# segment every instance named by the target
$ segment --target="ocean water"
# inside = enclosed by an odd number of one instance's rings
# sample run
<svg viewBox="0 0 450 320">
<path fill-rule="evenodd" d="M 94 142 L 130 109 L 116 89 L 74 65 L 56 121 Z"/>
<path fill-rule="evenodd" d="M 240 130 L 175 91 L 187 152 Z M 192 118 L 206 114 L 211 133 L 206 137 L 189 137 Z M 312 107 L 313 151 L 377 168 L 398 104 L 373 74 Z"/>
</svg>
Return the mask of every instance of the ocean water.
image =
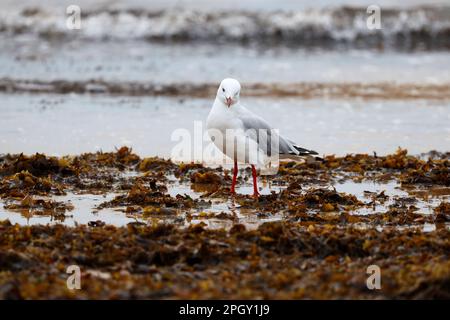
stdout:
<svg viewBox="0 0 450 320">
<path fill-rule="evenodd" d="M 402 146 L 415 154 L 435 149 L 441 151 L 450 151 L 450 7 L 447 1 L 379 1 L 382 12 L 382 30 L 368 30 L 366 23 L 368 1 L 358 0 L 332 1 L 213 1 L 78 1 L 82 14 L 81 30 L 71 30 L 66 27 L 66 8 L 70 1 L 47 0 L 43 1 L 5 0 L 0 3 L 0 153 L 41 152 L 58 155 L 107 150 L 127 144 L 142 156 L 155 155 L 170 157 L 174 144 L 170 137 L 176 129 L 193 130 L 194 121 L 204 122 L 214 99 L 214 93 L 204 89 L 199 95 L 188 90 L 196 85 L 214 89 L 224 77 L 235 77 L 241 81 L 243 89 L 241 98 L 245 105 L 265 118 L 284 135 L 322 154 L 370 153 L 387 154 Z M 307 91 L 300 95 L 267 94 L 259 97 L 246 93 L 245 87 L 262 85 L 282 86 L 296 84 L 326 86 L 322 93 L 309 96 Z M 77 90 L 81 83 L 90 83 L 102 82 L 122 90 L 93 94 L 88 90 Z M 140 91 L 126 90 L 132 85 L 172 86 L 172 92 Z M 357 85 L 367 85 L 366 92 L 384 90 L 383 98 L 368 98 L 360 93 L 352 94 Z M 344 86 L 346 94 L 333 94 L 335 86 Z M 409 93 L 420 92 L 412 98 L 401 96 L 406 90 L 407 85 Z M 439 93 L 428 96 L 428 90 Z M 177 93 L 176 87 L 185 88 Z"/>
<path fill-rule="evenodd" d="M 96 41 L 70 40 L 64 42 L 22 37 L 0 36 L 0 78 L 51 81 L 59 80 L 84 81 L 99 79 L 117 83 L 131 81 L 166 84 L 175 83 L 219 83 L 225 76 L 232 76 L 243 82 L 245 90 L 245 82 L 258 83 L 332 82 L 336 83 L 347 82 L 369 83 L 386 82 L 428 84 L 450 83 L 450 55 L 448 51 L 417 51 L 413 52 L 368 50 L 335 50 L 292 48 L 285 46 L 263 47 L 252 45 L 197 43 L 174 43 L 166 44 L 135 40 L 125 41 Z"/>
</svg>

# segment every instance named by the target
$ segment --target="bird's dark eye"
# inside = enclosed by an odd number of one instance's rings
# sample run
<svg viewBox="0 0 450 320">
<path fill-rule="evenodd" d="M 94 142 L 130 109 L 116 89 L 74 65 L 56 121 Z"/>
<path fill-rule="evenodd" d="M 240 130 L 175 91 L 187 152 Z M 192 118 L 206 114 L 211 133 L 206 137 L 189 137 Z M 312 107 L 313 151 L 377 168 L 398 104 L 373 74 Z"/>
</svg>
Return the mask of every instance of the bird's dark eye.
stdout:
<svg viewBox="0 0 450 320">
<path fill-rule="evenodd" d="M 222 88 L 222 91 L 225 92 L 225 90 L 226 89 Z"/>
</svg>

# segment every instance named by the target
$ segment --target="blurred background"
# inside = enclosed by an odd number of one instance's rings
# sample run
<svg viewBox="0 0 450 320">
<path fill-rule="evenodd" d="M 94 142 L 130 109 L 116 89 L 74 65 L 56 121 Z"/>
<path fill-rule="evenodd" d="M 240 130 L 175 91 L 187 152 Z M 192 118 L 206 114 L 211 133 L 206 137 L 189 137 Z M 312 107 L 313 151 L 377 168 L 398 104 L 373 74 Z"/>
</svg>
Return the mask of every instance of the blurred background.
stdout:
<svg viewBox="0 0 450 320">
<path fill-rule="evenodd" d="M 179 127 L 193 131 L 195 120 L 204 121 L 214 100 L 216 87 L 224 77 L 235 77 L 243 86 L 241 99 L 246 106 L 267 119 L 287 137 L 322 154 L 373 153 L 384 154 L 394 152 L 399 146 L 417 154 L 433 150 L 450 151 L 450 2 L 421 0 L 400 1 L 326 0 L 309 1 L 203 0 L 185 1 L 13 0 L 1 0 L 0 5 L 0 153 L 41 152 L 53 155 L 77 154 L 81 152 L 108 151 L 123 145 L 131 146 L 139 155 L 169 157 L 176 142 L 171 141 L 171 133 Z M 367 26 L 367 6 L 377 4 L 381 10 L 381 30 L 370 30 Z M 77 4 L 81 10 L 81 29 L 68 29 L 66 7 Z"/>
</svg>

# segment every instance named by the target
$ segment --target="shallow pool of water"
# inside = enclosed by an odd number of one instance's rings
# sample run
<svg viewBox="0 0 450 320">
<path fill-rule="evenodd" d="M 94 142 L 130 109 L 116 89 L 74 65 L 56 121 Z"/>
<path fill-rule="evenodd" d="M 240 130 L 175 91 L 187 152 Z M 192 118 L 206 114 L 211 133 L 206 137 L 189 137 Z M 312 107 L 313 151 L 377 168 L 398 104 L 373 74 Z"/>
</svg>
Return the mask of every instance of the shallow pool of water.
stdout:
<svg viewBox="0 0 450 320">
<path fill-rule="evenodd" d="M 84 194 L 75 194 L 71 192 L 63 196 L 53 196 L 53 200 L 73 204 L 74 210 L 66 212 L 66 219 L 57 219 L 48 215 L 36 215 L 30 210 L 6 210 L 0 201 L 0 220 L 8 219 L 13 223 L 24 225 L 43 224 L 63 224 L 69 226 L 73 226 L 77 224 L 87 224 L 92 221 L 98 221 L 117 226 L 123 226 L 131 222 L 136 222 L 148 224 L 161 223 L 169 223 L 183 226 L 187 226 L 192 224 L 203 223 L 210 228 L 228 228 L 237 223 L 242 223 L 250 229 L 256 228 L 264 222 L 275 221 L 289 218 L 288 214 L 282 211 L 275 213 L 263 213 L 257 208 L 243 208 L 231 197 L 227 199 L 202 196 L 206 190 L 194 190 L 189 182 L 183 184 L 173 177 L 167 185 L 169 194 L 173 197 L 180 195 L 187 195 L 193 199 L 204 200 L 204 205 L 199 206 L 195 209 L 184 210 L 176 209 L 177 215 L 147 217 L 140 213 L 129 214 L 125 212 L 126 207 L 97 209 L 101 203 L 112 200 L 119 193 L 108 193 L 104 195 Z M 422 214 L 432 214 L 434 208 L 444 200 L 450 201 L 450 188 L 441 188 L 438 194 L 431 193 L 427 198 L 415 197 L 418 193 L 427 193 L 428 189 L 402 189 L 398 183 L 394 181 L 382 183 L 366 182 L 355 182 L 351 180 L 343 182 L 321 185 L 321 188 L 334 188 L 339 192 L 355 195 L 361 202 L 368 204 L 373 200 L 373 196 L 382 192 L 388 197 L 386 201 L 375 201 L 375 205 L 355 209 L 351 214 L 362 215 L 388 212 L 390 206 L 397 202 L 396 200 L 414 197 L 416 201 L 409 203 L 418 208 L 415 213 Z M 261 194 L 279 193 L 285 186 L 270 184 L 261 181 L 259 185 Z M 249 195 L 253 193 L 253 186 L 247 182 L 238 184 L 236 192 Z M 424 224 L 423 228 L 429 231 L 433 230 L 433 224 Z M 317 186 L 304 186 L 304 191 L 310 188 L 317 188 Z M 214 217 L 222 213 L 228 217 Z M 315 210 L 309 214 L 318 214 Z M 130 176 L 128 172 L 123 176 Z"/>
</svg>

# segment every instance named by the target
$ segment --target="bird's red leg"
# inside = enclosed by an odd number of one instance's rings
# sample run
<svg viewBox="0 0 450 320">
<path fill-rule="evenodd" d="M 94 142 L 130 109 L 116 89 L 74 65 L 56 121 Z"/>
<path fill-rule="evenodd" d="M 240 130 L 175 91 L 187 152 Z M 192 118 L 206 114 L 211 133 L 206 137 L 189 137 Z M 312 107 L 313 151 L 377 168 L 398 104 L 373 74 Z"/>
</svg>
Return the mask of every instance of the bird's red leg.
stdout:
<svg viewBox="0 0 450 320">
<path fill-rule="evenodd" d="M 234 168 L 233 175 L 232 184 L 230 192 L 233 194 L 235 194 L 235 187 L 237 178 L 238 170 L 238 165 L 236 160 L 234 163 Z"/>
<path fill-rule="evenodd" d="M 257 182 L 257 174 L 256 169 L 254 165 L 251 165 L 252 170 L 253 184 L 254 192 L 253 196 L 256 197 L 258 197 L 260 195 L 258 191 Z"/>
</svg>

